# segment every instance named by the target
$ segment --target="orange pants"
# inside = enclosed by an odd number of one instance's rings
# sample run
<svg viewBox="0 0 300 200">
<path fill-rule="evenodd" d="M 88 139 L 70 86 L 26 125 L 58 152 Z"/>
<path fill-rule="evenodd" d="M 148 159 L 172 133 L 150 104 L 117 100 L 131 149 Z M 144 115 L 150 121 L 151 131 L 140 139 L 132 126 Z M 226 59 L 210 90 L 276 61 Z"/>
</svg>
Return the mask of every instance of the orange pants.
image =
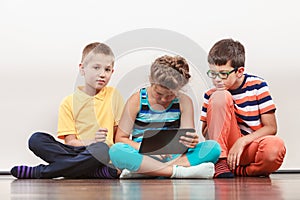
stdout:
<svg viewBox="0 0 300 200">
<path fill-rule="evenodd" d="M 222 150 L 220 158 L 226 158 L 230 149 L 239 137 L 243 137 L 243 136 L 237 123 L 232 95 L 226 90 L 217 91 L 212 94 L 209 100 L 207 111 L 207 118 L 208 138 L 218 141 Z M 255 140 L 246 147 L 243 152 L 240 159 L 240 164 L 234 172 L 236 175 L 245 176 L 253 176 L 268 175 L 278 169 L 282 164 L 286 151 L 283 140 L 273 135 L 269 135 Z"/>
</svg>

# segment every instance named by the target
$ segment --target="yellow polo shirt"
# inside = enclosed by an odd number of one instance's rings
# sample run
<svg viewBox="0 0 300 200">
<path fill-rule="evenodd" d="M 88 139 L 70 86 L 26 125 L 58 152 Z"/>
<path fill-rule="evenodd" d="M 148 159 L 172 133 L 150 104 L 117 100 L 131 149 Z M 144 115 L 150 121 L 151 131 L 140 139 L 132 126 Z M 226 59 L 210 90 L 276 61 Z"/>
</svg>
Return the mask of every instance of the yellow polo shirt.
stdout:
<svg viewBox="0 0 300 200">
<path fill-rule="evenodd" d="M 57 137 L 63 140 L 66 135 L 75 134 L 79 140 L 85 141 L 86 140 L 94 140 L 96 131 L 100 128 L 107 128 L 108 132 L 106 142 L 110 147 L 113 143 L 114 126 L 118 125 L 124 107 L 124 103 L 123 99 L 121 95 L 115 88 L 106 86 L 107 87 L 102 88 L 100 92 L 94 96 L 90 96 L 83 92 L 79 86 L 74 93 L 64 98 L 61 104 L 59 109 L 58 126 Z"/>
</svg>

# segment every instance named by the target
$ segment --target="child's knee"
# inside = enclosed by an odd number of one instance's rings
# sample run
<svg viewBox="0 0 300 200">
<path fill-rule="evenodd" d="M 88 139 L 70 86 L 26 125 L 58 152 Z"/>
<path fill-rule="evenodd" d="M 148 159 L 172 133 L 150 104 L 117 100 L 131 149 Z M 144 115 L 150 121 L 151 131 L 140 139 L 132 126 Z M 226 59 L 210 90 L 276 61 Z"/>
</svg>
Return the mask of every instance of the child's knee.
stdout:
<svg viewBox="0 0 300 200">
<path fill-rule="evenodd" d="M 112 162 L 117 168 L 122 169 L 127 169 L 130 171 L 136 171 L 139 169 L 142 162 L 143 156 L 137 152 L 134 148 L 127 144 L 121 143 L 116 143 L 110 148 L 109 152 L 110 158 Z"/>
<path fill-rule="evenodd" d="M 209 104 L 212 106 L 217 107 L 221 107 L 221 108 L 227 105 L 229 105 L 233 104 L 233 100 L 232 96 L 230 92 L 226 90 L 223 90 L 219 91 L 215 91 L 211 96 L 209 100 Z"/>
<path fill-rule="evenodd" d="M 50 136 L 46 133 L 40 132 L 36 132 L 32 134 L 28 141 L 28 145 L 30 150 L 33 151 L 37 148 L 39 147 L 37 146 L 43 145 L 43 141 L 46 140 L 44 139 Z"/>
<path fill-rule="evenodd" d="M 221 147 L 219 143 L 217 141 L 213 140 L 207 140 L 206 142 L 205 140 L 205 144 L 207 147 L 205 148 L 210 149 L 211 149 L 210 152 L 211 156 L 213 160 L 213 163 L 216 163 L 219 158 L 219 157 L 221 154 Z"/>
<path fill-rule="evenodd" d="M 271 163 L 282 163 L 286 152 L 286 149 L 283 140 L 277 137 L 272 136 L 268 136 L 262 141 L 264 144 L 262 146 L 264 154 L 264 156 L 263 156 L 265 161 Z"/>
<path fill-rule="evenodd" d="M 221 148 L 218 142 L 214 140 L 206 140 L 205 142 L 199 143 L 202 145 L 199 152 L 199 156 L 200 158 L 207 157 L 210 159 L 210 162 L 216 163 L 219 158 L 219 157 L 221 153 Z"/>
<path fill-rule="evenodd" d="M 187 157 L 189 161 L 192 166 L 197 165 L 204 162 L 211 162 L 216 163 L 221 153 L 221 148 L 217 141 L 211 140 L 207 140 L 207 141 L 199 143 L 195 148 L 190 150 L 187 154 Z"/>
<path fill-rule="evenodd" d="M 109 148 L 107 144 L 102 142 L 98 142 L 94 143 L 90 144 L 92 145 L 87 146 L 87 149 L 92 156 L 103 164 L 107 165 L 108 164 L 110 160 L 109 155 Z"/>
</svg>

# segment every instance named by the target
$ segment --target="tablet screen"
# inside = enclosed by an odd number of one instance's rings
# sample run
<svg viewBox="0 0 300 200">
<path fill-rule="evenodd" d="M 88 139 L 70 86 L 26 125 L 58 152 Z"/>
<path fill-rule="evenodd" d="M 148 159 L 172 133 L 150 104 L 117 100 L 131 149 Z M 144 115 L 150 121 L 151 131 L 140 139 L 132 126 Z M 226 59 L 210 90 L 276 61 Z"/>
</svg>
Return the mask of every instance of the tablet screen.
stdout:
<svg viewBox="0 0 300 200">
<path fill-rule="evenodd" d="M 144 132 L 142 142 L 140 146 L 139 153 L 149 155 L 170 154 L 182 154 L 186 152 L 188 148 L 181 143 L 179 143 L 179 137 L 185 135 L 187 131 L 188 132 L 195 132 L 195 129 L 168 129 L 164 130 L 147 130 Z"/>
</svg>

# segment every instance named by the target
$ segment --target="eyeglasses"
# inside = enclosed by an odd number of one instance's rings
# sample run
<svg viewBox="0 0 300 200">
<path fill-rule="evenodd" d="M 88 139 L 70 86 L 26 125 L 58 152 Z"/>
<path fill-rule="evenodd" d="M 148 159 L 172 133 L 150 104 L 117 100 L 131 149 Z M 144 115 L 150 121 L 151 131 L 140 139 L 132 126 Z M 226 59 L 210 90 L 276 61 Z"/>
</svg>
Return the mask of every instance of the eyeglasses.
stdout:
<svg viewBox="0 0 300 200">
<path fill-rule="evenodd" d="M 224 79 L 224 80 L 228 78 L 228 77 L 231 73 L 236 71 L 236 68 L 228 72 L 225 72 L 221 71 L 223 72 L 218 72 L 210 70 L 207 71 L 207 73 L 208 77 L 214 79 L 218 76 L 220 79 Z"/>
</svg>

